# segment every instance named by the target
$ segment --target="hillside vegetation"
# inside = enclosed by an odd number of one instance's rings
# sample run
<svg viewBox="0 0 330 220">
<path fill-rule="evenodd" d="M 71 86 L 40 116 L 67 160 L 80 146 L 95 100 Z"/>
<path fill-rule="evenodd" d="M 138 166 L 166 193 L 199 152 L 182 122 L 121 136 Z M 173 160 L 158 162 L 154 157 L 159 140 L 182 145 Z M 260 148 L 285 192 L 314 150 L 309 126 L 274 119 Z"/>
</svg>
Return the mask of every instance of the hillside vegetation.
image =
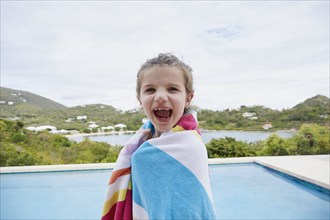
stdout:
<svg viewBox="0 0 330 220">
<path fill-rule="evenodd" d="M 305 123 L 314 123 L 329 127 L 330 104 L 330 100 L 327 96 L 317 95 L 301 103 L 290 109 L 285 109 L 281 111 L 275 110 L 262 106 L 242 106 L 237 109 L 227 109 L 223 111 L 201 110 L 198 116 L 201 128 L 220 130 L 222 129 L 227 130 L 262 130 L 262 125 L 270 123 L 273 129 L 277 130 L 282 129 L 299 129 L 300 126 Z M 243 113 L 251 113 L 253 117 L 243 117 Z"/>
<path fill-rule="evenodd" d="M 12 166 L 35 165 L 67 164 L 95 163 L 106 162 L 115 162 L 122 146 L 112 146 L 105 143 L 94 142 L 87 139 L 79 143 L 74 142 L 69 140 L 65 137 L 60 135 L 53 135 L 48 133 L 48 131 L 40 132 L 36 134 L 25 129 L 23 129 L 23 124 L 18 121 L 9 121 L 0 119 L 0 142 L 1 146 L 0 151 L 0 166 Z"/>
<path fill-rule="evenodd" d="M 29 126 L 52 125 L 59 129 L 76 130 L 84 132 L 92 121 L 100 126 L 107 126 L 121 123 L 126 124 L 128 130 L 137 130 L 141 125 L 142 120 L 145 116 L 142 111 L 134 110 L 125 112 L 108 105 L 98 104 L 79 106 L 69 108 L 45 98 L 27 92 L 1 88 L 0 141 L 0 166 L 39 165 L 57 164 L 84 163 L 115 162 L 119 152 L 122 146 L 114 146 L 101 142 L 94 142 L 87 139 L 79 143 L 72 141 L 61 135 L 48 133 L 50 131 L 32 132 L 24 128 Z M 267 156 L 288 155 L 330 154 L 329 125 L 330 106 L 329 97 L 317 95 L 291 108 L 280 111 L 260 106 L 242 106 L 237 109 L 227 109 L 223 111 L 217 111 L 195 108 L 198 113 L 199 124 L 201 129 L 233 129 L 238 130 L 289 129 L 293 128 L 298 130 L 292 138 L 282 138 L 276 135 L 271 136 L 265 140 L 249 143 L 228 137 L 217 139 L 213 139 L 206 145 L 209 158 L 223 157 Z M 78 120 L 76 116 L 87 116 L 85 120 Z"/>
<path fill-rule="evenodd" d="M 122 111 L 111 106 L 102 104 L 96 104 L 72 107 L 70 108 L 37 95 L 27 92 L 5 88 L 1 88 L 1 106 L 0 118 L 7 119 L 15 119 L 23 122 L 25 126 L 53 125 L 59 129 L 85 131 L 91 121 L 101 126 L 107 126 L 121 123 L 126 125 L 128 130 L 136 130 L 141 126 L 142 120 L 145 116 L 141 110 Z M 329 127 L 330 105 L 330 100 L 327 96 L 318 95 L 304 101 L 289 109 L 275 110 L 262 106 L 242 106 L 237 109 L 227 109 L 223 111 L 215 111 L 194 107 L 198 114 L 199 125 L 201 129 L 230 130 L 263 130 L 262 126 L 266 124 L 271 124 L 273 130 L 288 129 L 299 129 L 302 124 L 307 123 L 315 123 L 320 125 Z M 77 120 L 76 117 L 83 115 L 87 116 L 87 120 Z M 244 113 L 249 113 L 254 117 L 243 117 Z"/>
<path fill-rule="evenodd" d="M 67 107 L 59 103 L 53 101 L 44 97 L 25 91 L 10 89 L 11 88 L 0 87 L 0 100 L 2 101 L 9 106 L 14 105 L 17 109 L 21 109 L 28 112 L 30 109 L 49 110 L 66 109 Z M 2 107 L 7 106 L 5 105 L 0 106 Z"/>
<path fill-rule="evenodd" d="M 275 134 L 272 135 L 265 140 L 248 143 L 243 141 L 238 141 L 233 138 L 228 137 L 216 139 L 212 139 L 207 145 L 206 143 L 209 158 L 228 157 L 236 157 L 259 156 L 273 156 L 296 155 L 305 155 L 330 154 L 330 134 L 328 128 L 315 124 L 303 124 L 296 134 L 291 138 L 283 138 Z"/>
<path fill-rule="evenodd" d="M 50 134 L 47 131 L 36 133 L 31 132 L 23 128 L 24 124 L 18 121 L 9 121 L 0 119 L 0 166 L 48 165 L 53 164 L 70 164 L 110 162 L 115 162 L 122 146 L 112 146 L 106 143 L 100 142 L 94 142 L 87 139 L 79 143 L 70 140 L 63 136 Z M 228 137 L 217 139 L 213 139 L 206 145 L 209 158 L 226 157 L 266 156 L 299 155 L 322 154 L 329 154 L 330 150 L 329 137 L 330 139 L 329 129 L 316 124 L 304 124 L 292 138 L 285 139 L 276 135 L 272 135 L 264 141 L 260 141 L 249 143 L 242 141 L 238 141 L 233 138 Z"/>
</svg>

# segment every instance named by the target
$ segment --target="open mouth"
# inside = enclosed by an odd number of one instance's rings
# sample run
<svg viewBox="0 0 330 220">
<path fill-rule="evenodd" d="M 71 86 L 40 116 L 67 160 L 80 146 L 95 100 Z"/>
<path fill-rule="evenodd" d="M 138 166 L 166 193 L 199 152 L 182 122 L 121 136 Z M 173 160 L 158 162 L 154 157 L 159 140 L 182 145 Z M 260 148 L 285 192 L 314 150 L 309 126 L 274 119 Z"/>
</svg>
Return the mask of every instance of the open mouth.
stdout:
<svg viewBox="0 0 330 220">
<path fill-rule="evenodd" d="M 171 109 L 163 108 L 155 108 L 153 111 L 155 116 L 161 119 L 169 119 L 172 113 L 172 110 Z"/>
</svg>

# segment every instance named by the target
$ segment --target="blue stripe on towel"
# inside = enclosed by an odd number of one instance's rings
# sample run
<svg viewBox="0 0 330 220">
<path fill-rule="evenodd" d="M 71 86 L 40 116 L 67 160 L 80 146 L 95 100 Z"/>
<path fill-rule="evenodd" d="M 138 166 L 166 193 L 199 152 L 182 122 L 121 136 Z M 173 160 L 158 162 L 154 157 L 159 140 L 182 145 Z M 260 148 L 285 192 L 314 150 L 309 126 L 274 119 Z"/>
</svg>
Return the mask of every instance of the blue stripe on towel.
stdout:
<svg viewBox="0 0 330 220">
<path fill-rule="evenodd" d="M 166 153 L 155 147 L 146 141 L 133 155 L 131 160 L 132 166 L 133 190 L 133 201 L 145 209 L 150 219 L 214 219 L 215 217 L 213 210 L 213 206 L 203 186 L 193 173 L 186 167 L 178 161 Z"/>
</svg>

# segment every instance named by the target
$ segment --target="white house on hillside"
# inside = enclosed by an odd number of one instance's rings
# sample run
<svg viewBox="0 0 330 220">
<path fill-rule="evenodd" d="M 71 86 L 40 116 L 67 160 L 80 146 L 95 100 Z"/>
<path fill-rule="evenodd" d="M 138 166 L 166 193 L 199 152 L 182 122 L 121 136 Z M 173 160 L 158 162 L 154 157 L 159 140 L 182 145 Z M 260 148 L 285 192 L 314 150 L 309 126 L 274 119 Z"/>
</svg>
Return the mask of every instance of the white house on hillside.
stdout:
<svg viewBox="0 0 330 220">
<path fill-rule="evenodd" d="M 95 124 L 90 124 L 88 127 L 90 130 L 95 129 L 99 127 L 99 125 Z"/>
<path fill-rule="evenodd" d="M 259 118 L 255 115 L 257 114 L 253 112 L 245 112 L 242 114 L 243 118 L 247 118 L 251 120 L 255 120 Z"/>
<path fill-rule="evenodd" d="M 67 134 L 71 133 L 67 130 L 63 129 L 59 130 L 53 130 L 48 133 L 55 134 Z"/>
<path fill-rule="evenodd" d="M 36 132 L 42 131 L 49 130 L 49 133 L 52 134 L 69 134 L 70 132 L 70 131 L 63 129 L 59 130 L 58 131 L 56 127 L 49 125 L 44 125 L 36 127 L 30 126 L 25 128 L 25 129 Z"/>
<path fill-rule="evenodd" d="M 272 124 L 269 123 L 267 124 L 262 125 L 262 127 L 264 130 L 268 130 L 268 129 L 272 128 Z"/>
<path fill-rule="evenodd" d="M 117 128 L 118 129 L 123 130 L 127 128 L 128 127 L 124 124 L 118 124 L 116 125 L 115 126 L 115 130 Z"/>
<path fill-rule="evenodd" d="M 76 116 L 77 120 L 87 120 L 87 116 L 85 115 L 81 116 L 77 116 L 77 118 Z"/>
<path fill-rule="evenodd" d="M 110 131 L 114 130 L 114 127 L 112 126 L 107 126 L 105 127 L 104 125 L 102 128 L 101 126 L 101 131 Z"/>
<path fill-rule="evenodd" d="M 250 118 L 256 115 L 256 113 L 246 112 L 245 112 L 241 115 L 245 118 Z"/>
<path fill-rule="evenodd" d="M 69 123 L 74 121 L 74 118 L 68 118 L 64 121 L 67 122 Z"/>
<path fill-rule="evenodd" d="M 57 128 L 53 126 L 49 125 L 44 125 L 36 127 L 30 126 L 25 129 L 32 131 L 37 131 L 35 132 L 47 130 L 53 131 L 51 130 L 57 130 Z"/>
</svg>

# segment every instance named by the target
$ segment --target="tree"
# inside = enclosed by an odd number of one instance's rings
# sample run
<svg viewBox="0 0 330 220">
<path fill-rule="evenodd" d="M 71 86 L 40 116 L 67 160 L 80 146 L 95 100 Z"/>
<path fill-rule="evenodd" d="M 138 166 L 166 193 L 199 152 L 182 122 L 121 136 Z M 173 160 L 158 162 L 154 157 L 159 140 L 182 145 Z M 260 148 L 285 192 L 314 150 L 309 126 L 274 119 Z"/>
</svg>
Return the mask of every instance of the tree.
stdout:
<svg viewBox="0 0 330 220">
<path fill-rule="evenodd" d="M 249 149 L 249 144 L 245 142 L 241 141 L 236 141 L 235 138 L 227 137 L 218 139 L 213 139 L 205 146 L 207 147 L 208 155 L 211 158 L 224 157 L 241 157 L 252 156 L 256 155 Z"/>
<path fill-rule="evenodd" d="M 264 148 L 261 150 L 260 155 L 267 156 L 279 156 L 288 155 L 291 153 L 289 152 L 290 146 L 289 141 L 283 138 L 282 138 L 275 134 L 274 134 L 269 137 L 268 137 L 264 143 Z"/>
<path fill-rule="evenodd" d="M 114 147 L 106 143 L 100 142 L 94 142 L 87 139 L 79 143 L 72 141 L 61 135 L 55 134 L 51 134 L 47 131 L 36 133 L 23 130 L 22 126 L 19 123 L 0 119 L 1 138 L 0 141 L 0 166 L 48 165 L 52 164 L 75 163 L 113 162 L 117 160 L 120 148 L 118 147 Z"/>
<path fill-rule="evenodd" d="M 296 145 L 296 154 L 304 155 L 315 154 L 329 154 L 330 152 L 330 134 L 329 130 L 325 127 L 315 124 L 303 124 L 296 134 L 294 135 L 293 140 L 295 141 Z"/>
</svg>

